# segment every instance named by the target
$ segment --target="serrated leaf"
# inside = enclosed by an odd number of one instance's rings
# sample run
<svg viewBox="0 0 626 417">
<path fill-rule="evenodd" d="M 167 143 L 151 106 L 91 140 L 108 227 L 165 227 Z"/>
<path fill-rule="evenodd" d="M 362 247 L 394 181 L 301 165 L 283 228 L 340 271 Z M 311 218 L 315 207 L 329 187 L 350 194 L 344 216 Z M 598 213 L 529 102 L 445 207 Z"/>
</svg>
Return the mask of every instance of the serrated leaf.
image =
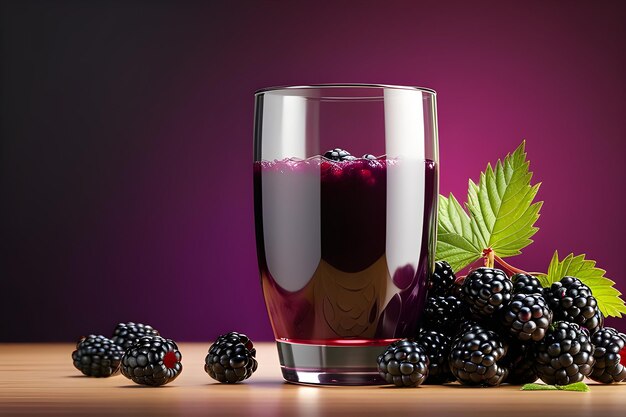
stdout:
<svg viewBox="0 0 626 417">
<path fill-rule="evenodd" d="M 549 266 L 547 274 L 538 275 L 538 278 L 542 286 L 546 287 L 566 276 L 572 276 L 579 279 L 590 288 L 598 303 L 598 307 L 605 317 L 620 317 L 626 313 L 626 306 L 621 298 L 621 293 L 614 287 L 615 282 L 604 276 L 606 271 L 595 266 L 597 262 L 590 260 L 586 260 L 584 254 L 575 256 L 572 253 L 568 255 L 561 261 L 559 261 L 558 252 L 555 251 Z"/>
<path fill-rule="evenodd" d="M 529 170 L 529 163 L 526 159 L 525 142 L 523 142 L 512 154 L 508 154 L 503 161 L 498 160 L 494 170 L 489 163 L 485 172 L 481 173 L 478 185 L 470 180 L 467 206 L 470 213 L 470 225 L 474 240 L 481 249 L 492 248 L 499 257 L 507 257 L 520 254 L 522 249 L 532 243 L 531 237 L 539 230 L 534 225 L 539 216 L 539 211 L 543 202 L 532 203 L 538 191 L 540 184 L 530 185 L 532 174 Z"/>
<path fill-rule="evenodd" d="M 470 224 L 470 218 L 456 199 L 452 193 L 448 198 L 441 195 L 439 197 L 438 212 L 438 235 L 436 253 L 437 260 L 446 260 L 451 266 L 454 271 L 458 270 L 480 258 L 482 250 L 475 242 Z"/>
</svg>

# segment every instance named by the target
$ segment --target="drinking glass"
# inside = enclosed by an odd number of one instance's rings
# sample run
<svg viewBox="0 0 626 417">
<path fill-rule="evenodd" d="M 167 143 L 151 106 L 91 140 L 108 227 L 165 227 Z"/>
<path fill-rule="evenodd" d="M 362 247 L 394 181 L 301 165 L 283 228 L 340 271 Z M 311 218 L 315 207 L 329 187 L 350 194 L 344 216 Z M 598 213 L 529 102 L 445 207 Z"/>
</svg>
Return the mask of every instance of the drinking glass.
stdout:
<svg viewBox="0 0 626 417">
<path fill-rule="evenodd" d="M 425 301 L 427 282 L 434 267 L 438 186 L 438 142 L 435 91 L 426 88 L 367 84 L 325 84 L 321 85 L 280 87 L 258 90 L 255 95 L 254 165 L 254 195 L 257 253 L 263 293 L 277 345 L 283 376 L 287 381 L 306 384 L 361 385 L 385 383 L 377 371 L 376 360 L 387 344 L 402 338 L 415 336 Z"/>
</svg>

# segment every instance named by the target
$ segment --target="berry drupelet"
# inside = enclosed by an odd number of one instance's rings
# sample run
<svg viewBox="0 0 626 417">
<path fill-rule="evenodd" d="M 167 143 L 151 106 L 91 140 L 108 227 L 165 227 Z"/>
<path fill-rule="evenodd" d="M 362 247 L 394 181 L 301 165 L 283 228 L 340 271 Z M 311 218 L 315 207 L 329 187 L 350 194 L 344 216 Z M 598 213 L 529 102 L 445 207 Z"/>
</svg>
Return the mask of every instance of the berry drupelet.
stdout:
<svg viewBox="0 0 626 417">
<path fill-rule="evenodd" d="M 434 330 L 422 330 L 417 336 L 416 341 L 424 350 L 429 359 L 428 372 L 428 376 L 425 381 L 425 384 L 441 384 L 456 380 L 449 369 L 448 358 L 450 350 L 451 338 Z"/>
<path fill-rule="evenodd" d="M 518 273 L 511 276 L 511 280 L 513 284 L 513 294 L 542 294 L 543 289 L 538 279 L 532 275 L 523 273 Z"/>
<path fill-rule="evenodd" d="M 211 378 L 223 383 L 236 383 L 244 380 L 250 377 L 256 370 L 258 365 L 255 357 L 256 351 L 251 340 L 244 334 L 236 332 L 231 332 L 220 336 L 210 348 L 205 360 L 205 364 L 204 368 Z"/>
<path fill-rule="evenodd" d="M 507 377 L 508 369 L 502 361 L 507 351 L 507 344 L 498 334 L 478 324 L 472 324 L 468 322 L 463 326 L 463 330 L 452 343 L 449 358 L 449 365 L 453 374 L 463 385 L 497 386 Z"/>
<path fill-rule="evenodd" d="M 588 329 L 592 335 L 597 330 L 602 327 L 603 322 L 603 318 L 590 288 L 584 284 L 577 278 L 566 276 L 559 281 L 552 284 L 551 287 L 544 290 L 544 297 L 554 314 L 554 320 L 566 321 L 577 324 Z"/>
<path fill-rule="evenodd" d="M 117 345 L 111 340 L 101 335 L 89 335 L 89 336 L 81 338 L 72 354 L 73 364 L 79 370 L 86 376 L 99 377 L 107 377 L 118 374 L 122 357 L 124 353 L 123 349 Z"/>
<path fill-rule="evenodd" d="M 626 381 L 626 335 L 613 328 L 605 327 L 592 334 L 591 341 L 595 348 L 593 356 L 595 360 L 591 374 L 589 378 L 602 383 L 613 383 Z"/>
<path fill-rule="evenodd" d="M 116 327 L 112 339 L 114 343 L 120 346 L 124 349 L 128 348 L 130 346 L 138 339 L 145 336 L 158 336 L 161 334 L 150 325 L 145 325 L 141 323 L 128 322 L 126 323 L 119 323 Z"/>
<path fill-rule="evenodd" d="M 408 340 L 401 340 L 395 342 L 388 346 L 384 352 L 377 357 L 378 368 L 380 376 L 390 384 L 393 384 L 398 387 L 416 387 L 422 384 L 428 375 L 429 360 L 425 350 L 418 343 Z"/>
<path fill-rule="evenodd" d="M 145 336 L 136 340 L 134 344 L 127 348 L 123 357 L 121 366 L 122 374 L 137 384 L 153 386 L 158 386 L 166 384 L 174 380 L 182 372 L 181 355 L 175 342 L 169 339 L 165 339 L 159 336 Z"/>
<path fill-rule="evenodd" d="M 595 361 L 593 356 L 594 348 L 590 341 L 588 330 L 574 323 L 560 321 L 551 325 L 543 340 L 535 344 L 535 366 L 539 377 L 544 383 L 551 384 L 566 385 L 581 381 L 592 373 L 592 367 Z"/>
<path fill-rule="evenodd" d="M 521 293 L 514 295 L 510 303 L 501 310 L 501 323 L 506 330 L 507 328 L 510 335 L 522 341 L 538 341 L 543 339 L 548 328 L 552 322 L 553 314 L 540 294 L 527 294 Z"/>
<path fill-rule="evenodd" d="M 467 303 L 471 312 L 480 316 L 489 316 L 501 309 L 510 302 L 513 285 L 510 279 L 506 276 L 504 272 L 498 269 L 482 267 L 474 270 L 468 274 L 464 281 L 460 291 L 460 298 Z"/>
</svg>

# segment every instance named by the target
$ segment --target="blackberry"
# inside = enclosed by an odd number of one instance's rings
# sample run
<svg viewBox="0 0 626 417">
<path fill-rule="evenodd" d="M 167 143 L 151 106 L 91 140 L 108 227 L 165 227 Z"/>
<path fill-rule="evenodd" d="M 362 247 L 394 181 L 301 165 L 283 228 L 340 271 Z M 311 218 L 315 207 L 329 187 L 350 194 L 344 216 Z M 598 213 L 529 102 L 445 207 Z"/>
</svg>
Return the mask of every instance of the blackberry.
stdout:
<svg viewBox="0 0 626 417">
<path fill-rule="evenodd" d="M 369 160 L 375 160 L 377 159 L 376 156 L 375 156 L 371 154 L 366 154 L 361 158 Z"/>
<path fill-rule="evenodd" d="M 474 270 L 466 277 L 461 288 L 460 295 L 462 300 L 468 304 L 471 312 L 481 316 L 489 316 L 502 308 L 510 302 L 513 285 L 511 281 L 502 270 L 482 267 Z"/>
<path fill-rule="evenodd" d="M 221 335 L 209 349 L 208 354 L 205 359 L 205 371 L 214 379 L 223 383 L 234 383 L 242 381 L 250 377 L 256 371 L 258 364 L 255 357 L 256 351 L 251 340 L 244 334 L 236 332 L 231 332 L 224 335 Z"/>
<path fill-rule="evenodd" d="M 122 348 L 118 346 L 111 340 L 101 335 L 91 335 L 81 338 L 72 354 L 73 364 L 79 370 L 86 376 L 99 377 L 108 377 L 119 373 L 120 363 L 124 352 Z"/>
<path fill-rule="evenodd" d="M 449 295 L 455 283 L 456 277 L 450 265 L 445 261 L 437 261 L 435 264 L 435 268 L 433 273 L 429 282 L 428 292 L 429 296 L 444 296 Z"/>
<path fill-rule="evenodd" d="M 626 381 L 626 335 L 613 328 L 606 327 L 597 331 L 591 338 L 591 342 L 595 348 L 594 355 L 595 363 L 589 378 L 602 383 L 610 383 Z"/>
<path fill-rule="evenodd" d="M 521 385 L 534 382 L 539 378 L 535 369 L 535 362 L 534 353 L 532 347 L 532 343 L 523 343 L 511 338 L 509 342 L 507 353 L 503 361 L 509 369 L 508 377 L 502 382 L 504 382 L 514 385 Z"/>
<path fill-rule="evenodd" d="M 343 161 L 353 160 L 357 159 L 348 152 L 344 150 L 339 148 L 335 148 L 335 149 L 327 151 L 324 155 L 325 158 L 336 161 Z"/>
<path fill-rule="evenodd" d="M 429 360 L 425 351 L 418 343 L 408 340 L 400 340 L 389 345 L 383 353 L 379 355 L 377 359 L 379 374 L 383 378 L 389 383 L 399 387 L 416 387 L 422 384 L 428 375 L 429 369 Z"/>
<path fill-rule="evenodd" d="M 428 296 L 426 304 L 423 313 L 423 327 L 428 329 L 437 330 L 443 333 L 449 333 L 455 331 L 457 327 L 465 315 L 466 308 L 465 304 L 454 296 L 443 297 L 443 296 L 432 297 Z"/>
<path fill-rule="evenodd" d="M 590 288 L 584 284 L 577 278 L 566 276 L 559 281 L 552 284 L 551 287 L 544 290 L 544 295 L 549 307 L 554 311 L 554 320 L 560 320 L 578 324 L 583 327 L 586 327 L 592 334 L 603 325 L 603 318 Z"/>
<path fill-rule="evenodd" d="M 450 350 L 451 338 L 434 330 L 422 330 L 418 335 L 416 341 L 423 349 L 428 357 L 429 362 L 428 369 L 428 376 L 425 381 L 426 384 L 441 384 L 455 380 L 448 366 L 448 358 Z"/>
<path fill-rule="evenodd" d="M 519 294 L 517 293 L 528 294 L 536 294 L 534 293 L 542 294 L 543 289 L 538 279 L 530 274 L 519 273 L 511 276 L 511 280 L 513 284 L 513 294 Z"/>
<path fill-rule="evenodd" d="M 157 386 L 166 384 L 174 380 L 182 371 L 181 354 L 175 342 L 169 339 L 165 339 L 159 336 L 144 336 L 134 341 L 136 342 L 127 348 L 123 357 L 121 369 L 123 375 L 138 384 L 144 385 Z"/>
<path fill-rule="evenodd" d="M 543 339 L 548 328 L 552 322 L 553 314 L 540 294 L 528 294 L 520 293 L 513 296 L 511 302 L 501 310 L 501 323 L 508 331 L 510 335 L 522 341 L 538 341 Z"/>
<path fill-rule="evenodd" d="M 543 340 L 535 344 L 536 369 L 540 379 L 548 384 L 568 385 L 575 382 L 579 382 L 591 374 L 594 361 L 594 348 L 590 341 L 588 330 L 576 324 L 564 321 L 560 321 L 555 323 L 550 327 Z"/>
<path fill-rule="evenodd" d="M 129 347 L 138 339 L 145 336 L 160 336 L 159 332 L 149 325 L 145 325 L 141 323 L 128 322 L 126 323 L 119 323 L 116 327 L 112 339 L 114 343 L 125 349 Z"/>
<path fill-rule="evenodd" d="M 462 384 L 467 385 L 498 386 L 508 376 L 508 369 L 502 361 L 507 351 L 507 344 L 498 334 L 480 325 L 467 323 L 464 327 L 465 332 L 459 334 L 452 344 L 449 357 L 449 365 L 453 374 Z"/>
</svg>

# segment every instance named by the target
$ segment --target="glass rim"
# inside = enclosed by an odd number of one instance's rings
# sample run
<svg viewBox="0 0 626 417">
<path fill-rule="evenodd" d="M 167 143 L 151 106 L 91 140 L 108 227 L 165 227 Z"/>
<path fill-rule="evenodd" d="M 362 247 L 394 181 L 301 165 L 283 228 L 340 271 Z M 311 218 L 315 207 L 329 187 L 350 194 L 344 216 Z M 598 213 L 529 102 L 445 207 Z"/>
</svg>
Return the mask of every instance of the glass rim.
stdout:
<svg viewBox="0 0 626 417">
<path fill-rule="evenodd" d="M 261 94 L 278 91 L 301 90 L 318 90 L 334 88 L 360 88 L 383 89 L 408 90 L 413 91 L 418 91 L 434 95 L 437 94 L 435 90 L 426 87 L 386 84 L 364 83 L 321 83 L 323 84 L 299 85 L 289 85 L 268 87 L 259 89 L 254 92 L 255 96 Z"/>
</svg>

